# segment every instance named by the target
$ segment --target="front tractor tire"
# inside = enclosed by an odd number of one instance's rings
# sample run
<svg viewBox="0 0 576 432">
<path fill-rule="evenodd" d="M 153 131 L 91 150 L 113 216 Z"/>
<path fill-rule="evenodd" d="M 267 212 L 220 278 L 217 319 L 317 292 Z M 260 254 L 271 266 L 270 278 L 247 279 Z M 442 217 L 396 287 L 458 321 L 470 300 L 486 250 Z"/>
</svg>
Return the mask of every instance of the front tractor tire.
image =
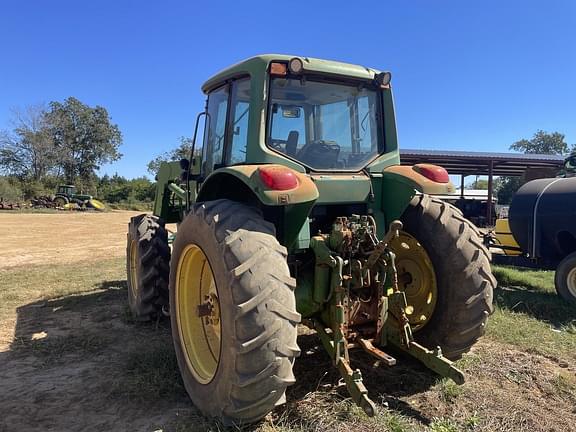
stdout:
<svg viewBox="0 0 576 432">
<path fill-rule="evenodd" d="M 461 212 L 452 205 L 424 194 L 414 197 L 401 219 L 403 223 L 404 240 L 394 249 L 398 256 L 397 265 L 400 288 L 405 290 L 409 305 L 412 296 L 416 313 L 408 319 L 417 321 L 411 323 L 415 331 L 415 340 L 430 348 L 440 347 L 447 358 L 456 359 L 469 350 L 484 333 L 487 318 L 493 311 L 492 300 L 496 281 L 491 272 L 489 251 L 483 245 L 477 228 L 462 216 Z M 422 249 L 415 253 L 405 253 L 415 249 Z M 423 317 L 418 323 L 419 316 Z"/>
<path fill-rule="evenodd" d="M 195 205 L 180 226 L 173 247 L 170 275 L 170 296 L 172 333 L 177 359 L 185 387 L 194 404 L 206 415 L 220 418 L 227 424 L 240 424 L 258 421 L 284 400 L 286 387 L 295 381 L 291 368 L 298 353 L 296 324 L 301 320 L 296 310 L 294 291 L 296 283 L 290 274 L 287 262 L 287 251 L 276 239 L 274 226 L 263 219 L 256 209 L 228 200 L 216 200 Z"/>
<path fill-rule="evenodd" d="M 168 284 L 170 256 L 170 249 L 168 243 L 168 234 L 163 221 L 157 217 L 145 214 L 132 217 L 128 227 L 127 244 L 127 258 L 126 262 L 127 270 L 128 302 L 131 313 L 136 321 L 147 321 L 157 319 L 162 313 L 162 308 L 168 306 Z"/>
</svg>

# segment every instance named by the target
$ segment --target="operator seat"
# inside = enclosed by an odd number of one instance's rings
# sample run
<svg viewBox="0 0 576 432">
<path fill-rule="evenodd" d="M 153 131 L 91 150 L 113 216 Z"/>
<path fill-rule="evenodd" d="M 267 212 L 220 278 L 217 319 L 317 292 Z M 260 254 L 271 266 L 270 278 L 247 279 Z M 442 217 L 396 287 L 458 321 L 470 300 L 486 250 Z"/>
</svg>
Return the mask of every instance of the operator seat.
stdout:
<svg viewBox="0 0 576 432">
<path fill-rule="evenodd" d="M 296 155 L 297 148 L 299 136 L 299 132 L 294 130 L 293 130 L 289 132 L 288 137 L 286 143 L 286 154 L 293 157 Z"/>
</svg>

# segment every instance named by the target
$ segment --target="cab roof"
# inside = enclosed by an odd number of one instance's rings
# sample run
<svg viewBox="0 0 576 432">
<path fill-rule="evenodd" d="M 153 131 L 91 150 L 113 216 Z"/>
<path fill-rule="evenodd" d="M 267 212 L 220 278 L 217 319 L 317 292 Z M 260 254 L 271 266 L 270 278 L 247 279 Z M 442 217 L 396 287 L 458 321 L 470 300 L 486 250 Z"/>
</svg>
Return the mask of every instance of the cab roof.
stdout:
<svg viewBox="0 0 576 432">
<path fill-rule="evenodd" d="M 250 74 L 255 72 L 267 70 L 269 63 L 273 61 L 282 61 L 286 62 L 295 57 L 300 58 L 304 65 L 305 70 L 330 75 L 334 75 L 359 79 L 372 80 L 376 74 L 381 72 L 378 70 L 358 65 L 328 60 L 318 59 L 309 57 L 280 54 L 262 54 L 246 59 L 220 71 L 205 82 L 202 87 L 202 92 L 207 93 L 219 86 L 227 80 L 236 76 Z"/>
</svg>

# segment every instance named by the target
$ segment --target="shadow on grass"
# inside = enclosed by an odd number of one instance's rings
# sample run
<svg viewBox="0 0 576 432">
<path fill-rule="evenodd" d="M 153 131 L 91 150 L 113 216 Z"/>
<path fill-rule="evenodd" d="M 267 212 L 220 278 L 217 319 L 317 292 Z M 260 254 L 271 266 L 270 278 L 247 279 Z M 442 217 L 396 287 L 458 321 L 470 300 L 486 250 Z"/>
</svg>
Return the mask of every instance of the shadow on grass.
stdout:
<svg viewBox="0 0 576 432">
<path fill-rule="evenodd" d="M 40 360 L 51 362 L 54 360 L 74 354 L 82 354 L 91 355 L 106 349 L 114 341 L 114 337 L 106 330 L 106 322 L 110 322 L 125 300 L 125 281 L 108 281 L 96 286 L 96 290 L 49 299 L 37 301 L 17 308 L 17 319 L 12 347 L 14 354 L 32 354 Z"/>
</svg>

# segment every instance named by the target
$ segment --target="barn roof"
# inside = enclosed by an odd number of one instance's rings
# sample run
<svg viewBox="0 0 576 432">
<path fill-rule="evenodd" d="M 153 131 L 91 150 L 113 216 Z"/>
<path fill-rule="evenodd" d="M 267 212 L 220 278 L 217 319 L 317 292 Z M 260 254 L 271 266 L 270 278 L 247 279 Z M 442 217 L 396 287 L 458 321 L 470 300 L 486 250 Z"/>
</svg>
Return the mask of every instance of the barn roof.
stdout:
<svg viewBox="0 0 576 432">
<path fill-rule="evenodd" d="M 452 175 L 489 175 L 490 167 L 492 163 L 492 175 L 497 176 L 521 176 L 529 168 L 549 168 L 558 169 L 562 168 L 565 157 L 561 155 L 481 152 L 437 150 L 405 149 L 400 149 L 401 164 L 408 165 L 425 162 L 442 166 Z"/>
</svg>

